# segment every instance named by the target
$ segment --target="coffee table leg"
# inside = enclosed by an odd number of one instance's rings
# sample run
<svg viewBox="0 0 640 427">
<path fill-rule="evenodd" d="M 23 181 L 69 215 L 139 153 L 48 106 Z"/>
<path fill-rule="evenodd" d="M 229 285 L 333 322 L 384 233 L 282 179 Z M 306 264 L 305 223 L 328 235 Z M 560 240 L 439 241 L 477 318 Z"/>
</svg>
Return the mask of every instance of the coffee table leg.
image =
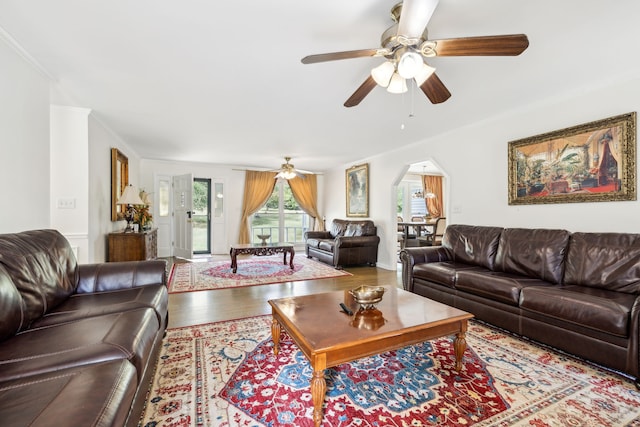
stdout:
<svg viewBox="0 0 640 427">
<path fill-rule="evenodd" d="M 293 261 L 295 253 L 295 251 L 292 247 L 291 249 L 290 256 L 290 269 L 293 270 L 294 270 L 294 266 Z M 286 262 L 285 263 L 286 265 Z"/>
<path fill-rule="evenodd" d="M 278 356 L 279 350 L 279 343 L 281 332 L 281 327 L 279 322 L 274 318 L 273 317 L 271 328 L 272 335 L 272 339 L 274 344 L 274 354 Z"/>
<path fill-rule="evenodd" d="M 462 361 L 463 355 L 466 349 L 466 335 L 464 330 L 457 333 L 454 341 L 455 359 L 456 357 L 455 366 L 456 371 L 460 371 L 462 368 Z"/>
<path fill-rule="evenodd" d="M 231 258 L 231 264 L 232 272 L 235 274 L 237 270 L 237 254 L 235 250 L 233 249 L 232 248 L 230 252 Z"/>
<path fill-rule="evenodd" d="M 326 382 L 324 376 L 324 370 L 314 370 L 310 385 L 312 397 L 314 408 L 313 416 L 315 427 L 319 427 L 321 425 L 323 417 L 322 408 L 326 392 Z"/>
</svg>

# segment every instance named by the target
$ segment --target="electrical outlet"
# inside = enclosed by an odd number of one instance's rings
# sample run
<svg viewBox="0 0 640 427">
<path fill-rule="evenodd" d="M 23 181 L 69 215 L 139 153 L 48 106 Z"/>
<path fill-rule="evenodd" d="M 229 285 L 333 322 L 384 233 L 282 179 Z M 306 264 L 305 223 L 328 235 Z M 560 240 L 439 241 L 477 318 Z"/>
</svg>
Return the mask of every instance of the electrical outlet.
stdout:
<svg viewBox="0 0 640 427">
<path fill-rule="evenodd" d="M 57 208 L 60 209 L 75 209 L 76 207 L 76 199 L 74 198 L 58 198 L 57 201 Z"/>
</svg>

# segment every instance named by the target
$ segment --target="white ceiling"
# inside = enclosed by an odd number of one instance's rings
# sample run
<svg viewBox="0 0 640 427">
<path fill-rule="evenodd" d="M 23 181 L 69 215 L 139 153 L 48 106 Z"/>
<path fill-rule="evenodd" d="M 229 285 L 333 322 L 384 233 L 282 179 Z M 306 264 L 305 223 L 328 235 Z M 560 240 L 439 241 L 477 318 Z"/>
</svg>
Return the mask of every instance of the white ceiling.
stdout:
<svg viewBox="0 0 640 427">
<path fill-rule="evenodd" d="M 93 109 L 93 115 L 145 158 L 205 162 L 270 168 L 279 166 L 286 154 L 298 168 L 319 171 L 332 167 L 337 160 L 348 163 L 549 98 L 568 96 L 639 73 L 638 51 L 640 4 L 637 0 L 442 0 L 429 24 L 430 38 L 526 33 L 531 46 L 518 57 L 446 57 L 429 60 L 453 95 L 446 103 L 432 106 L 419 90 L 395 96 L 378 87 L 357 107 L 346 108 L 342 105 L 382 59 L 365 58 L 306 65 L 299 60 L 309 54 L 379 47 L 380 34 L 392 24 L 389 12 L 396 0 L 244 0 L 223 1 L 183 0 L 0 0 L 0 27 L 45 70 L 77 105 Z"/>
</svg>

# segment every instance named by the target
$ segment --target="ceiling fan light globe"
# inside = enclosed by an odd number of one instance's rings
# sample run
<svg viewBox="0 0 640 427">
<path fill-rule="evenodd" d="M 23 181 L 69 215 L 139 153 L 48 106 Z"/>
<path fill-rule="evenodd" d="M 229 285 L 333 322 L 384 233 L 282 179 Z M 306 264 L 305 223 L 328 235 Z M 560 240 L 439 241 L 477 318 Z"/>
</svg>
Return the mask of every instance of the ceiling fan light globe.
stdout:
<svg viewBox="0 0 640 427">
<path fill-rule="evenodd" d="M 292 179 L 296 177 L 296 173 L 294 171 L 286 170 L 288 171 L 283 171 L 279 172 L 276 176 L 276 178 L 280 178 L 288 180 Z"/>
<path fill-rule="evenodd" d="M 423 64 L 421 68 L 418 73 L 414 76 L 414 78 L 417 84 L 417 86 L 421 86 L 427 79 L 429 79 L 436 69 L 435 68 L 430 66 L 423 62 Z"/>
<path fill-rule="evenodd" d="M 375 82 L 379 85 L 387 88 L 395 71 L 394 66 L 390 61 L 385 61 L 385 62 L 371 70 L 371 75 Z"/>
<path fill-rule="evenodd" d="M 398 72 L 403 78 L 407 79 L 414 78 L 421 70 L 422 66 L 424 63 L 421 55 L 412 51 L 408 51 L 403 53 L 398 62 L 398 67 L 397 65 Z"/>
<path fill-rule="evenodd" d="M 388 86 L 387 91 L 394 94 L 399 94 L 407 92 L 408 88 L 407 87 L 406 80 L 401 76 L 397 73 L 394 73 Z"/>
</svg>

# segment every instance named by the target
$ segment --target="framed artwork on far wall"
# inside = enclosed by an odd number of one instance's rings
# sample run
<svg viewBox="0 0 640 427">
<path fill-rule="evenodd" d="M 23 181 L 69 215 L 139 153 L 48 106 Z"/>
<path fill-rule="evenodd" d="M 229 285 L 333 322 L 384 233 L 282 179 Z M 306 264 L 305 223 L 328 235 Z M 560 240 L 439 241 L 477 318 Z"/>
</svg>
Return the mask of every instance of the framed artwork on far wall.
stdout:
<svg viewBox="0 0 640 427">
<path fill-rule="evenodd" d="M 369 175 L 368 164 L 363 164 L 354 166 L 346 170 L 346 217 L 369 217 Z"/>
<path fill-rule="evenodd" d="M 603 202 L 636 200 L 636 112 L 625 114 L 519 140 L 509 142 L 508 153 L 508 201 L 510 205 L 586 202 Z"/>
</svg>

